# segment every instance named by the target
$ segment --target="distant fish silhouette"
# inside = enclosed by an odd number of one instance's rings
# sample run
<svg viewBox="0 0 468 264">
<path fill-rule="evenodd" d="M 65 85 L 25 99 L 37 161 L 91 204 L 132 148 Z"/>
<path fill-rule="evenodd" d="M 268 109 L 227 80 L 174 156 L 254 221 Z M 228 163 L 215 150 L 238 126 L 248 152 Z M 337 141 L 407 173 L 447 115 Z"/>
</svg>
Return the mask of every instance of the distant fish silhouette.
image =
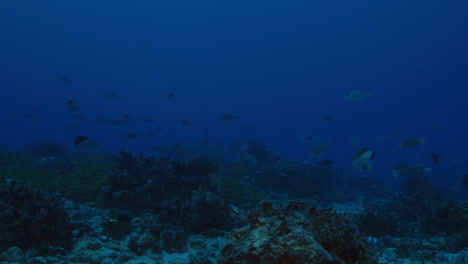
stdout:
<svg viewBox="0 0 468 264">
<path fill-rule="evenodd" d="M 433 163 L 436 164 L 439 162 L 439 154 L 435 153 L 432 153 L 430 157 Z"/>
<path fill-rule="evenodd" d="M 85 136 L 78 136 L 74 139 L 73 144 L 76 146 L 80 145 L 83 142 L 89 138 Z"/>
<path fill-rule="evenodd" d="M 400 148 L 412 148 L 425 143 L 425 139 L 424 138 L 408 137 L 399 143 Z"/>
<path fill-rule="evenodd" d="M 358 101 L 367 99 L 375 94 L 375 92 L 370 92 L 359 90 L 352 90 L 354 91 L 350 91 L 345 94 L 345 99 L 351 100 L 354 101 Z"/>
<path fill-rule="evenodd" d="M 73 84 L 72 80 L 68 77 L 60 75 L 57 75 L 57 78 L 63 83 L 67 85 L 71 85 Z"/>
<path fill-rule="evenodd" d="M 225 122 L 232 122 L 240 118 L 241 117 L 233 114 L 225 114 L 221 116 L 220 119 Z"/>
</svg>

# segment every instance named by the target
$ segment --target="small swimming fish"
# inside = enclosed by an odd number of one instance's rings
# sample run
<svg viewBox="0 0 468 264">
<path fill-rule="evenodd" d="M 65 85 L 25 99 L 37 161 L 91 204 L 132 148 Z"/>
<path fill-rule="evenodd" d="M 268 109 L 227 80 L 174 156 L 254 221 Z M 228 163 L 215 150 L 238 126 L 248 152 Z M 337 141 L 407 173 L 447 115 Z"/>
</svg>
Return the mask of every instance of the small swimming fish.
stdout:
<svg viewBox="0 0 468 264">
<path fill-rule="evenodd" d="M 302 140 L 306 142 L 312 142 L 316 140 L 317 138 L 314 136 L 308 135 L 310 136 L 306 136 L 299 138 Z"/>
<path fill-rule="evenodd" d="M 71 99 L 70 99 L 65 102 L 65 108 L 71 111 L 75 112 L 80 110 L 80 106 L 78 101 Z"/>
<path fill-rule="evenodd" d="M 322 143 L 313 148 L 310 154 L 311 157 L 316 158 L 321 158 L 328 150 L 330 146 L 330 145 L 326 143 Z"/>
<path fill-rule="evenodd" d="M 399 147 L 402 148 L 412 148 L 425 143 L 425 139 L 424 138 L 408 137 L 399 143 Z"/>
<path fill-rule="evenodd" d="M 432 153 L 430 157 L 433 163 L 436 164 L 438 163 L 439 159 L 439 154 L 435 153 Z"/>
<path fill-rule="evenodd" d="M 401 164 L 394 166 L 392 169 L 393 175 L 394 177 L 401 176 L 411 177 L 420 176 L 424 175 L 424 173 L 429 171 L 432 169 L 428 166 L 419 164 Z"/>
<path fill-rule="evenodd" d="M 364 100 L 367 99 L 375 94 L 375 92 L 370 92 L 359 90 L 354 90 L 346 93 L 344 97 L 349 100 L 356 101 Z"/>
<path fill-rule="evenodd" d="M 372 170 L 372 166 L 371 161 L 375 156 L 375 154 L 373 151 L 366 147 L 361 147 L 356 150 L 353 155 L 352 160 L 352 167 L 358 170 Z"/>
<path fill-rule="evenodd" d="M 184 119 L 179 121 L 181 125 L 186 126 L 192 126 L 193 124 L 193 122 L 192 121 L 187 119 Z"/>
<path fill-rule="evenodd" d="M 322 167 L 328 167 L 333 165 L 333 161 L 331 160 L 322 160 L 315 162 L 315 165 Z"/>
<path fill-rule="evenodd" d="M 120 94 L 118 92 L 114 92 L 110 91 L 111 92 L 101 92 L 99 93 L 102 97 L 107 99 L 114 100 L 120 98 Z"/>
<path fill-rule="evenodd" d="M 65 84 L 68 85 L 72 85 L 72 80 L 68 77 L 60 75 L 57 75 L 57 78 Z"/>
<path fill-rule="evenodd" d="M 225 114 L 223 115 L 222 115 L 220 119 L 225 122 L 232 122 L 240 118 L 241 117 L 233 114 Z"/>
<path fill-rule="evenodd" d="M 76 146 L 80 145 L 80 144 L 88 139 L 88 137 L 86 136 L 79 136 L 75 137 L 75 138 L 73 142 L 74 145 Z"/>
</svg>

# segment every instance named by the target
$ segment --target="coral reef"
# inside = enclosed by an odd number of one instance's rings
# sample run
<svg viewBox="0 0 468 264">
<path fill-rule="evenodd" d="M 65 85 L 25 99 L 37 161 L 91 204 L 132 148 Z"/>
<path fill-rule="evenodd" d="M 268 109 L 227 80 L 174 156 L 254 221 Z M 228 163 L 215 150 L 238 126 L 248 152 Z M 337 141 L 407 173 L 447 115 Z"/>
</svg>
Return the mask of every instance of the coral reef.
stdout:
<svg viewBox="0 0 468 264">
<path fill-rule="evenodd" d="M 364 213 L 361 217 L 361 224 L 363 229 L 372 236 L 380 237 L 385 236 L 394 236 L 404 238 L 413 238 L 419 240 L 423 240 L 429 236 L 437 236 L 441 234 L 445 235 L 451 252 L 455 252 L 464 248 L 468 239 L 468 212 L 466 202 L 455 202 L 442 199 L 440 195 L 434 190 L 425 177 L 421 175 L 406 178 L 402 194 L 398 194 L 391 198 L 368 204 Z M 401 250 L 411 252 L 413 248 L 404 246 Z"/>
<path fill-rule="evenodd" d="M 311 263 L 354 263 L 366 261 L 366 244 L 363 235 L 357 230 L 356 225 L 347 215 L 337 213 L 331 209 L 308 208 L 305 203 L 295 202 L 289 202 L 284 208 L 276 209 L 271 202 L 262 202 L 262 209 L 249 214 L 247 221 L 250 225 L 231 231 L 231 241 L 222 249 L 221 258 L 219 262 L 223 264 L 238 263 L 300 263 L 304 264 Z"/>
<path fill-rule="evenodd" d="M 121 151 L 119 156 L 115 158 L 114 172 L 110 178 L 110 185 L 103 190 L 103 205 L 107 208 L 118 208 L 135 212 L 148 210 L 158 215 L 158 220 L 182 228 L 187 231 L 200 232 L 215 228 L 225 228 L 229 226 L 230 214 L 229 208 L 222 197 L 218 184 L 212 176 L 218 169 L 217 162 L 206 156 L 198 156 L 187 162 L 166 157 L 158 158 L 147 158 L 140 154 L 136 156 L 126 151 Z"/>
<path fill-rule="evenodd" d="M 58 247 L 67 248 L 71 246 L 71 228 L 69 219 L 60 197 L 48 194 L 35 188 L 28 187 L 14 180 L 6 180 L 0 187 L 0 234 L 0 250 L 4 250 L 12 246 L 16 246 L 22 249 L 32 249 L 42 253 L 47 253 L 51 248 Z"/>
</svg>

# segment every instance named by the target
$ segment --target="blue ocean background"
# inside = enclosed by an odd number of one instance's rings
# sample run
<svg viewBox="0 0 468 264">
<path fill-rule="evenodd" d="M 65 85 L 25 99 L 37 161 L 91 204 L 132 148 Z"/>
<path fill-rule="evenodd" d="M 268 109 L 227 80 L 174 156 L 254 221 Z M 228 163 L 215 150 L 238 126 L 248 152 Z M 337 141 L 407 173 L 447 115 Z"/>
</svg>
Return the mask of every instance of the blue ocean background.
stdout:
<svg viewBox="0 0 468 264">
<path fill-rule="evenodd" d="M 39 141 L 51 141 L 64 144 L 72 151 L 74 138 L 81 135 L 98 140 L 100 152 L 115 153 L 122 149 L 151 156 L 158 155 L 152 148 L 157 145 L 181 142 L 197 144 L 207 137 L 214 144 L 222 142 L 227 147 L 236 139 L 259 139 L 286 158 L 312 163 L 318 160 L 308 155 L 315 145 L 329 143 L 331 148 L 320 158 L 330 160 L 352 175 L 351 157 L 358 147 L 367 147 L 376 152 L 372 171 L 365 172 L 365 176 L 393 182 L 391 168 L 400 163 L 425 164 L 433 169 L 427 174 L 431 181 L 447 184 L 458 183 L 467 174 L 468 126 L 467 110 L 468 92 L 468 2 L 460 0 L 367 1 L 329 0 L 303 1 L 213 1 L 83 0 L 79 1 L 49 0 L 38 1 L 4 0 L 0 2 L 0 70 L 1 150 L 22 150 Z M 424 138 L 425 144 L 409 149 L 402 149 L 397 144 L 407 137 Z M 355 90 L 374 92 L 373 96 L 363 100 L 347 100 L 344 95 Z M 121 126 L 110 125 L 107 121 L 121 118 L 123 114 L 131 116 L 128 124 Z M 227 113 L 241 117 L 233 122 L 224 122 L 219 118 Z M 73 99 L 79 106 L 79 111 L 70 111 L 65 103 Z M 430 158 L 432 152 L 440 155 L 440 162 L 434 165 Z M 303 137 L 313 136 L 313 142 L 305 142 Z M 193 125 L 182 125 L 181 120 L 189 120 Z M 324 116 L 331 116 L 333 120 L 324 120 Z"/>
</svg>

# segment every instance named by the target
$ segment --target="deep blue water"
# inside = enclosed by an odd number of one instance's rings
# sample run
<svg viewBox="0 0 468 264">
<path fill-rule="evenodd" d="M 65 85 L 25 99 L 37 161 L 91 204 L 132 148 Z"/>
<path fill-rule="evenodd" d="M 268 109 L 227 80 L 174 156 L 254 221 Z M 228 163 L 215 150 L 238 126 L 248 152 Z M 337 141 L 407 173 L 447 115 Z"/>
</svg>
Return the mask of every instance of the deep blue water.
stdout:
<svg viewBox="0 0 468 264">
<path fill-rule="evenodd" d="M 431 165 L 430 178 L 455 182 L 468 172 L 467 162 L 468 158 L 468 1 L 414 0 L 351 1 L 347 0 L 238 1 L 138 0 L 134 1 L 112 0 L 44 0 L 40 1 L 4 0 L 0 3 L 0 71 L 1 149 L 20 149 L 39 140 L 58 141 L 73 149 L 72 141 L 78 135 L 84 135 L 99 141 L 101 151 L 114 152 L 123 149 L 154 155 L 153 146 L 181 141 L 195 143 L 208 136 L 212 141 L 223 140 L 227 146 L 234 139 L 262 139 L 270 148 L 296 160 L 314 162 L 308 153 L 317 144 L 330 142 L 330 149 L 322 158 L 332 160 L 351 172 L 351 156 L 356 148 L 366 146 L 375 151 L 374 170 L 367 173 L 372 177 L 391 178 L 391 167 L 400 163 L 415 163 Z M 425 138 L 425 144 L 411 149 L 400 149 L 397 144 L 407 136 Z M 353 89 L 376 93 L 372 97 L 358 101 L 345 100 L 345 94 Z M 113 126 L 96 120 L 117 120 L 123 112 L 132 118 L 127 126 Z M 227 123 L 220 120 L 220 115 L 232 113 L 241 117 L 237 121 Z M 80 111 L 70 111 L 64 106 L 67 100 L 77 100 Z M 440 162 L 432 165 L 429 157 L 433 152 L 440 153 Z M 310 144 L 300 139 L 306 136 L 313 136 L 318 139 Z M 67 86 L 58 76 L 68 77 L 73 83 Z M 137 132 L 138 138 L 128 139 L 123 134 Z M 190 120 L 194 125 L 182 126 L 179 120 Z M 112 99 L 105 95 L 118 92 L 118 98 Z M 334 117 L 328 121 L 321 119 L 327 115 Z M 254 126 L 253 130 L 243 129 L 245 125 Z M 153 122 L 142 121 L 146 117 L 152 117 Z"/>
</svg>

